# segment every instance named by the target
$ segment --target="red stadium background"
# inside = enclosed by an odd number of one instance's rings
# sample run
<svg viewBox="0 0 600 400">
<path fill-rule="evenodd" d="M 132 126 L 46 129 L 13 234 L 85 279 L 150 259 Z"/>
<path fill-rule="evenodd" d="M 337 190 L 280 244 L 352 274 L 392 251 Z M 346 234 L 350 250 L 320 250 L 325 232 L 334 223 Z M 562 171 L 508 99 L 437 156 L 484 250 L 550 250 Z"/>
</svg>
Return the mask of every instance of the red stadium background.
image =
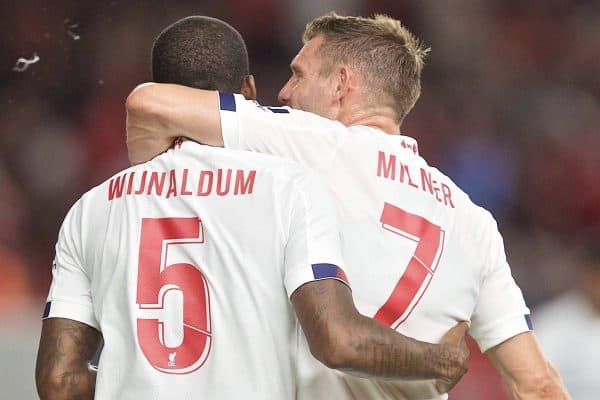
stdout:
<svg viewBox="0 0 600 400">
<path fill-rule="evenodd" d="M 154 37 L 167 25 L 184 16 L 198 14 L 216 16 L 234 25 L 247 40 L 252 72 L 257 80 L 260 102 L 276 104 L 276 93 L 288 76 L 288 63 L 301 45 L 300 39 L 304 24 L 312 18 L 333 9 L 342 14 L 384 13 L 399 19 L 432 48 L 423 77 L 423 96 L 402 127 L 405 133 L 418 139 L 423 156 L 454 179 L 476 202 L 491 210 L 498 220 L 515 277 L 532 309 L 568 290 L 578 290 L 578 269 L 583 265 L 576 246 L 598 234 L 600 226 L 600 78 L 600 3 L 593 1 L 548 0 L 544 2 L 496 1 L 287 0 L 155 1 L 54 1 L 0 2 L 2 49 L 0 53 L 0 236 L 0 370 L 0 385 L 7 398 L 34 398 L 33 367 L 40 326 L 39 320 L 50 279 L 50 267 L 59 226 L 70 205 L 84 192 L 126 166 L 124 98 L 136 84 L 150 80 L 150 48 Z M 507 399 L 498 376 L 482 356 L 474 355 L 469 376 L 454 391 L 450 399 Z M 39 57 L 35 64 L 17 63 L 20 57 L 28 60 Z"/>
</svg>

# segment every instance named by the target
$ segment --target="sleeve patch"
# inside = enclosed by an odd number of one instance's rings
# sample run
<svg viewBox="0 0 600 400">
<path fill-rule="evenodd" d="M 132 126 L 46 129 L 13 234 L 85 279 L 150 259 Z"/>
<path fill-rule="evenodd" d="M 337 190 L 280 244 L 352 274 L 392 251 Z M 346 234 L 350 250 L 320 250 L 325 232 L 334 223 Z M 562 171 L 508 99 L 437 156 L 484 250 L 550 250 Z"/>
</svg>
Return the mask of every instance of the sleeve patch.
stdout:
<svg viewBox="0 0 600 400">
<path fill-rule="evenodd" d="M 524 318 L 527 325 L 529 329 L 529 330 L 533 330 L 533 324 L 530 315 L 524 315 Z"/>
<path fill-rule="evenodd" d="M 234 95 L 229 93 L 225 93 L 219 92 L 220 110 L 227 111 L 231 111 L 235 112 L 236 110 L 236 105 Z"/>
<path fill-rule="evenodd" d="M 46 303 L 43 313 L 43 317 L 41 318 L 47 318 L 50 312 L 51 307 L 51 303 L 50 301 Z"/>
<path fill-rule="evenodd" d="M 314 279 L 318 280 L 321 279 L 334 278 L 339 279 L 346 283 L 348 283 L 347 277 L 343 270 L 339 267 L 333 264 L 321 263 L 323 264 L 312 264 L 312 268 Z"/>
</svg>

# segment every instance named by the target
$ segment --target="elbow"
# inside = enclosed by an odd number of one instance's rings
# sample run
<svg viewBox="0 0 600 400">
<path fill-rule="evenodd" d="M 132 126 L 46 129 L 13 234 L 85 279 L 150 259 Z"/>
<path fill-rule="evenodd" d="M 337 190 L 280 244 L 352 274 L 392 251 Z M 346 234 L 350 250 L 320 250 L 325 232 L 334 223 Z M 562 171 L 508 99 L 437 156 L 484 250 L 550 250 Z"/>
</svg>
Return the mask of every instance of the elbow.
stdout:
<svg viewBox="0 0 600 400">
<path fill-rule="evenodd" d="M 552 373 L 548 372 L 548 373 L 541 374 L 530 377 L 527 381 L 520 384 L 516 392 L 525 396 L 525 398 L 539 399 L 558 400 L 568 399 L 569 398 L 559 378 Z"/>
<path fill-rule="evenodd" d="M 344 349 L 339 346 L 336 346 L 331 348 L 323 353 L 316 355 L 314 352 L 313 354 L 319 361 L 327 367 L 331 369 L 340 370 L 347 370 L 351 369 L 351 365 L 350 358 L 348 354 Z"/>
<path fill-rule="evenodd" d="M 72 370 L 59 370 L 55 369 L 51 371 L 45 371 L 43 376 L 36 375 L 36 389 L 41 400 L 49 400 L 72 399 L 76 398 L 81 399 L 92 399 L 95 388 L 95 382 L 96 374 L 87 367 L 83 368 Z"/>
<path fill-rule="evenodd" d="M 565 400 L 569 398 L 560 379 L 552 374 L 548 374 L 539 381 L 539 386 L 538 393 L 540 399 L 548 399 Z"/>
<path fill-rule="evenodd" d="M 348 330 L 343 326 L 338 326 L 334 327 L 330 327 L 327 332 L 319 336 L 319 340 L 314 340 L 309 342 L 310 349 L 313 356 L 328 368 L 340 370 L 351 369 L 352 365 L 352 346 Z"/>
<path fill-rule="evenodd" d="M 137 86 L 128 96 L 125 103 L 128 117 L 137 117 L 146 119 L 151 118 L 155 119 L 160 116 L 160 111 L 164 109 L 164 105 L 160 103 L 161 97 L 157 94 L 158 85 L 151 83 L 146 83 Z"/>
<path fill-rule="evenodd" d="M 58 390 L 62 385 L 62 381 L 58 378 L 58 374 L 50 371 L 36 371 L 36 387 L 40 400 L 53 399 L 58 392 Z"/>
<path fill-rule="evenodd" d="M 338 370 L 347 370 L 351 369 L 351 365 L 350 358 L 347 353 L 345 353 L 343 349 L 331 348 L 321 352 L 315 352 L 311 350 L 313 356 L 328 368 Z"/>
<path fill-rule="evenodd" d="M 147 101 L 152 92 L 148 90 L 150 85 L 143 84 L 136 87 L 129 95 L 126 100 L 126 108 L 128 112 L 140 112 L 147 108 L 149 102 Z"/>
</svg>

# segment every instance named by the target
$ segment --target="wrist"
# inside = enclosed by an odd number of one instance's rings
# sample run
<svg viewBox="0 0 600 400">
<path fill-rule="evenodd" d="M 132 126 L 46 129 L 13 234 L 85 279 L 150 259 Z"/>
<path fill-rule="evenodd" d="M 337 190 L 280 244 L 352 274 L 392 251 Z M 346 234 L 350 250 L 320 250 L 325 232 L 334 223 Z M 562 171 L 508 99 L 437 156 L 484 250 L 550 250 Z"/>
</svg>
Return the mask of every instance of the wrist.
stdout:
<svg viewBox="0 0 600 400">
<path fill-rule="evenodd" d="M 460 361 L 459 348 L 456 346 L 448 344 L 438 344 L 435 350 L 435 355 L 433 358 L 432 363 L 433 371 L 435 375 L 434 378 L 438 379 L 451 380 L 456 374 L 455 370 Z"/>
</svg>

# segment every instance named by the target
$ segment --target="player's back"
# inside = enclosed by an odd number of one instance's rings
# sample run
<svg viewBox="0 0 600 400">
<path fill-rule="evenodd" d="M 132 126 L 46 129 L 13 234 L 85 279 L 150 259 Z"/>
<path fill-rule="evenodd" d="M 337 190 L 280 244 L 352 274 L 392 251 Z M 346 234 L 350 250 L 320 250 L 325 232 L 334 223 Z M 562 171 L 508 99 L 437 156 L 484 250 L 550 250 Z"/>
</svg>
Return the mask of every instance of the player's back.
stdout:
<svg viewBox="0 0 600 400">
<path fill-rule="evenodd" d="M 327 175 L 337 205 L 342 241 L 342 250 L 357 307 L 361 313 L 372 317 L 406 335 L 424 341 L 437 343 L 447 331 L 460 321 L 471 321 L 471 332 L 484 350 L 528 328 L 523 315 L 528 314 L 519 289 L 514 283 L 504 256 L 503 245 L 494 220 L 488 212 L 472 203 L 467 195 L 442 173 L 429 165 L 418 154 L 416 141 L 409 137 L 386 134 L 376 129 L 358 126 L 351 128 L 338 140 L 329 163 L 320 165 L 319 169 Z M 395 384 L 358 378 L 322 368 L 308 357 L 300 357 L 301 398 L 310 399 L 328 392 L 334 398 L 368 399 L 436 398 L 432 384 L 416 383 Z"/>
<path fill-rule="evenodd" d="M 327 178 L 336 203 L 346 270 L 353 287 L 353 296 L 359 312 L 374 318 L 404 334 L 423 341 L 438 343 L 446 332 L 461 321 L 470 321 L 470 333 L 484 351 L 518 334 L 530 330 L 526 317 L 529 313 L 520 290 L 513 280 L 506 260 L 502 238 L 490 213 L 472 203 L 468 196 L 447 177 L 419 156 L 416 140 L 407 136 L 391 135 L 367 126 L 348 126 L 313 114 L 288 108 L 262 107 L 241 97 L 221 93 L 220 97 L 222 138 L 227 147 L 263 152 L 289 158 L 322 172 Z M 299 356 L 299 399 L 311 400 L 316 398 L 363 399 L 439 398 L 430 383 L 390 383 L 356 378 L 324 368 L 311 357 L 305 343 L 300 341 L 304 347 Z"/>
<path fill-rule="evenodd" d="M 457 321 L 470 320 L 478 296 L 470 290 L 477 290 L 485 271 L 482 246 L 487 239 L 481 235 L 493 222 L 489 213 L 473 204 L 465 194 L 448 177 L 429 165 L 418 153 L 416 141 L 406 136 L 389 135 L 377 130 L 359 126 L 350 128 L 350 134 L 340 145 L 326 173 L 335 196 L 342 234 L 343 249 L 352 272 L 359 310 L 408 335 L 429 341 L 438 341 Z"/>
<path fill-rule="evenodd" d="M 289 236 L 296 186 L 307 176 L 304 169 L 268 156 L 208 147 L 187 141 L 151 161 L 125 170 L 89 192 L 79 202 L 80 212 L 71 212 L 81 230 L 76 236 L 81 237 L 81 256 L 90 280 L 94 314 L 105 341 L 99 367 L 96 389 L 96 399 L 167 399 L 292 398 L 295 392 L 294 369 L 296 336 L 295 316 L 283 281 L 295 279 L 284 271 L 285 246 Z"/>
</svg>

